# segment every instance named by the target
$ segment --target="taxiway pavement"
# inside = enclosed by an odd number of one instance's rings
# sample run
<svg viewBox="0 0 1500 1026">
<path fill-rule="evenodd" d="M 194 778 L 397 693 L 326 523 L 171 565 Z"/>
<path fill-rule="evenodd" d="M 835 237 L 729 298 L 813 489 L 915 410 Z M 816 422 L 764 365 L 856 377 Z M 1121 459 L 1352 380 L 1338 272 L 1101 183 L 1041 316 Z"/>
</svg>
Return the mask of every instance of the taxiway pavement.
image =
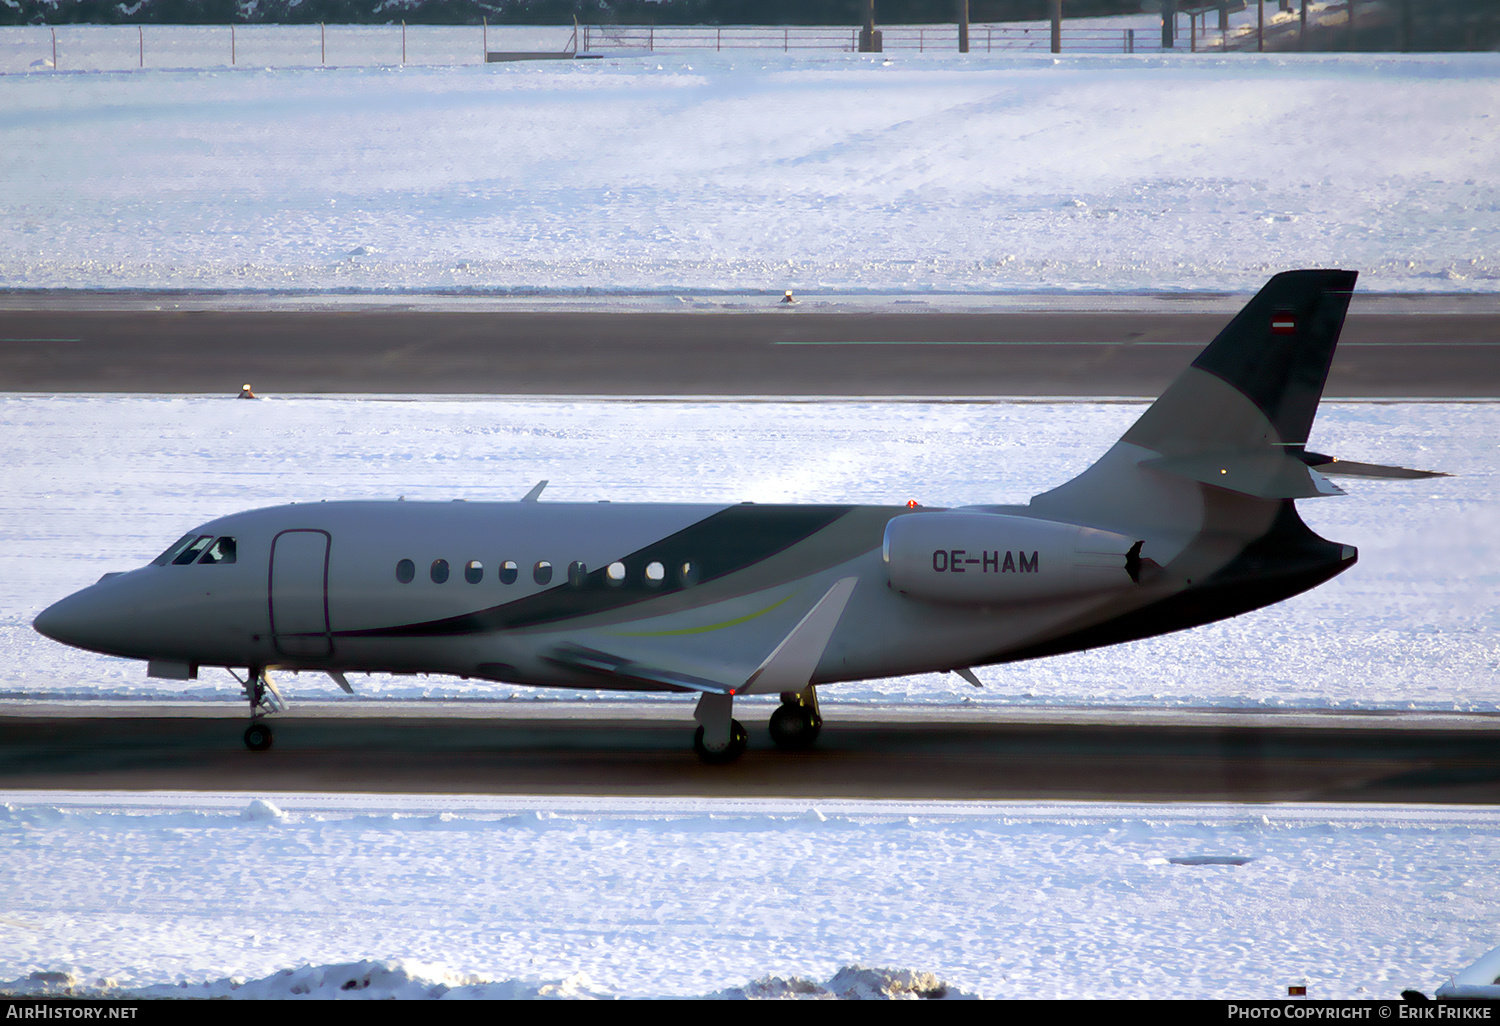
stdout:
<svg viewBox="0 0 1500 1026">
<path fill-rule="evenodd" d="M 0 392 L 236 393 L 247 382 L 260 394 L 434 394 L 656 396 L 898 396 L 970 398 L 992 396 L 1156 396 L 1231 318 L 1239 302 L 1135 302 L 1110 311 L 1063 303 L 1058 310 L 1013 307 L 907 312 L 900 304 L 777 309 L 774 302 L 665 311 L 656 303 L 619 310 L 539 309 L 523 304 L 424 301 L 415 305 L 286 301 L 242 310 L 220 302 L 122 299 L 106 310 L 99 298 L 54 299 L 51 307 L 30 307 L 13 296 L 0 304 Z M 1500 301 L 1491 297 L 1427 299 L 1371 299 L 1353 306 L 1327 383 L 1328 397 L 1500 397 Z"/>
<path fill-rule="evenodd" d="M 240 741 L 247 717 L 236 703 L 8 703 L 0 715 L 0 788 L 516 794 L 907 799 L 1447 803 L 1500 803 L 1500 716 L 1448 714 L 947 706 L 864 706 L 824 702 L 825 727 L 814 750 L 797 753 L 776 751 L 764 726 L 771 704 L 737 710 L 750 734 L 750 749 L 731 766 L 703 766 L 691 751 L 693 701 L 687 696 L 676 702 L 375 702 L 305 703 L 272 718 L 276 741 L 269 752 L 249 752 Z"/>
</svg>

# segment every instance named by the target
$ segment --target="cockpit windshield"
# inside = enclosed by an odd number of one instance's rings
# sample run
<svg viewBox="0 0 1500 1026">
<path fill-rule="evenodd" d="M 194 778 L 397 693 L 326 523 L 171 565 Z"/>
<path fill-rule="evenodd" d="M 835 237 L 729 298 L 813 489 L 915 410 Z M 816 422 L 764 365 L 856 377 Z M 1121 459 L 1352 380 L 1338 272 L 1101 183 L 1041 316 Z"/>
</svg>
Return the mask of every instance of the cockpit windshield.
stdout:
<svg viewBox="0 0 1500 1026">
<path fill-rule="evenodd" d="M 204 564 L 235 563 L 237 548 L 235 538 L 226 536 L 215 539 L 213 535 L 190 533 L 180 539 L 154 560 L 152 564 L 157 566 L 190 564 L 196 561 Z"/>
</svg>

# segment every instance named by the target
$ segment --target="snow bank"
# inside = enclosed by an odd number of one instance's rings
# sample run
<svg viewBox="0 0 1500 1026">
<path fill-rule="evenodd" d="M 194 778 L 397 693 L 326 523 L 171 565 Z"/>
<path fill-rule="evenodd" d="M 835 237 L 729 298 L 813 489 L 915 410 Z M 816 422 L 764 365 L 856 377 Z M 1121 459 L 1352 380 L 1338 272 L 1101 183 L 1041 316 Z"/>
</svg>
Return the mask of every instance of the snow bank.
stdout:
<svg viewBox="0 0 1500 1026">
<path fill-rule="evenodd" d="M 1480 1000 L 1490 1002 L 1500 1001 L 1500 946 L 1484 955 L 1471 965 L 1457 973 L 1437 990 L 1434 997 L 1451 1000 Z"/>
<path fill-rule="evenodd" d="M 609 999 L 618 996 L 597 989 L 583 973 L 554 981 L 520 980 L 491 981 L 434 966 L 378 961 L 286 969 L 261 979 L 247 980 L 231 977 L 198 984 L 127 988 L 105 978 L 90 984 L 67 972 L 35 971 L 24 978 L 0 984 L 0 995 L 11 997 L 57 997 L 120 1000 L 138 999 L 337 1000 L 480 1000 Z M 929 972 L 845 966 L 830 979 L 821 983 L 800 977 L 771 976 L 703 997 L 728 1000 L 783 1000 L 787 999 L 884 1000 L 950 999 L 978 997 L 953 988 Z"/>
</svg>

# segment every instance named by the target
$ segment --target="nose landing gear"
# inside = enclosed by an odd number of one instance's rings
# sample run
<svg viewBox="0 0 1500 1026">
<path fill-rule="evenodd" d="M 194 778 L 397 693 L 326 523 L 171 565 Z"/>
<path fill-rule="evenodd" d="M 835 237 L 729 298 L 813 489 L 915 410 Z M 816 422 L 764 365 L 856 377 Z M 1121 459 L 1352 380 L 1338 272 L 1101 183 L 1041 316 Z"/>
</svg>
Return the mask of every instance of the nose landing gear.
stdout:
<svg viewBox="0 0 1500 1026">
<path fill-rule="evenodd" d="M 274 738 L 270 725 L 262 721 L 263 716 L 283 711 L 288 705 L 263 667 L 250 667 L 248 678 L 240 682 L 250 707 L 251 722 L 243 734 L 244 743 L 250 751 L 267 751 L 272 745 Z"/>
<path fill-rule="evenodd" d="M 254 722 L 246 729 L 243 736 L 246 747 L 252 751 L 264 751 L 269 749 L 273 742 L 273 734 L 269 725 L 259 722 Z"/>
</svg>

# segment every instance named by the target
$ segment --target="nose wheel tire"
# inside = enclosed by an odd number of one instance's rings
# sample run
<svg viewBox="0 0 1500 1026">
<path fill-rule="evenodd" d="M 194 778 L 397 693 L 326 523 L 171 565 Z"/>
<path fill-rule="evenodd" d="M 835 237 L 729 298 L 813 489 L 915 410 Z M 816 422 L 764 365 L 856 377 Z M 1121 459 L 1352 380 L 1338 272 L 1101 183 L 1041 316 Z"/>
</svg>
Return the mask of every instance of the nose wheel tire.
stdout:
<svg viewBox="0 0 1500 1026">
<path fill-rule="evenodd" d="M 273 741 L 272 729 L 268 725 L 261 723 L 253 723 L 245 731 L 243 737 L 246 747 L 252 751 L 265 751 L 271 748 Z"/>
<path fill-rule="evenodd" d="M 748 736 L 743 726 L 738 720 L 731 720 L 729 741 L 723 746 L 716 749 L 709 748 L 704 742 L 705 731 L 703 727 L 698 728 L 694 736 L 694 749 L 699 758 L 705 763 L 715 765 L 731 763 L 739 759 L 747 748 Z"/>
<path fill-rule="evenodd" d="M 769 727 L 773 740 L 779 749 L 786 751 L 802 751 L 811 748 L 815 743 L 822 726 L 821 718 L 813 709 L 801 704 L 784 703 L 770 716 Z"/>
</svg>

